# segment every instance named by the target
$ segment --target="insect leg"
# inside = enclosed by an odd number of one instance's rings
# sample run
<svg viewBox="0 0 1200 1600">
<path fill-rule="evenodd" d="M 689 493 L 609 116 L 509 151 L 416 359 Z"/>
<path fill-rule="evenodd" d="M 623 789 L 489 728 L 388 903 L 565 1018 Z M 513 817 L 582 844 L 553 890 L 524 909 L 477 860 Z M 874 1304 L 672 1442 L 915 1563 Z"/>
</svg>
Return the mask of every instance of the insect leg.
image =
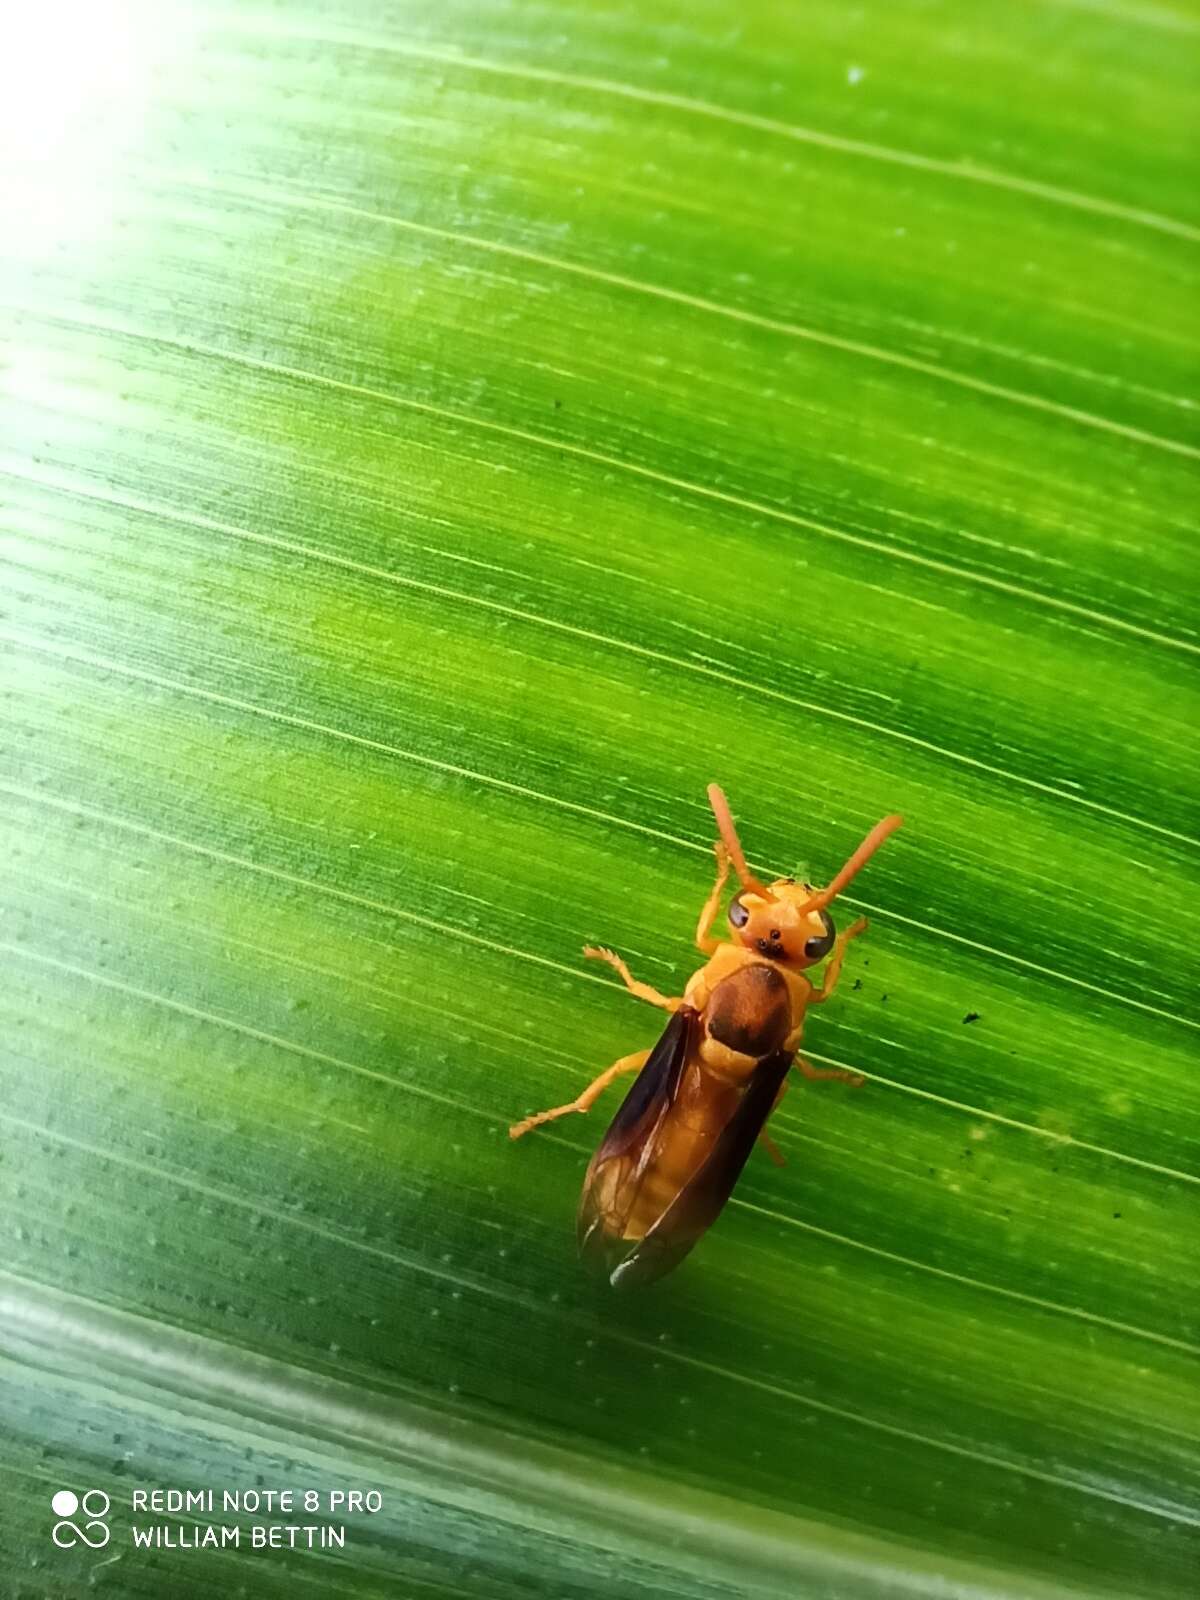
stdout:
<svg viewBox="0 0 1200 1600">
<path fill-rule="evenodd" d="M 651 986 L 634 979 L 626 963 L 614 952 L 605 948 L 591 947 L 584 947 L 583 953 L 587 958 L 605 961 L 619 973 L 627 987 L 635 996 L 671 1012 L 677 1011 L 683 1003 L 682 998 L 667 998 Z"/>
<path fill-rule="evenodd" d="M 772 1162 L 779 1167 L 786 1165 L 786 1160 L 779 1148 L 764 1128 L 758 1137 L 758 1141 Z M 769 1114 L 773 1114 L 787 1091 L 788 1083 L 785 1079 L 780 1088 Z"/>
<path fill-rule="evenodd" d="M 711 926 L 718 911 L 722 894 L 730 868 L 730 860 L 724 843 L 719 841 L 713 846 L 717 862 L 717 877 L 713 888 L 708 897 L 700 914 L 696 930 L 695 941 L 702 953 L 713 954 L 719 946 L 720 941 L 712 935 Z"/>
<path fill-rule="evenodd" d="M 858 920 L 838 936 L 831 959 L 825 970 L 821 987 L 813 992 L 810 997 L 810 1003 L 820 1004 L 830 998 L 837 986 L 848 943 L 866 930 L 868 923 L 864 916 Z"/>
<path fill-rule="evenodd" d="M 758 1135 L 758 1141 L 774 1165 L 778 1167 L 786 1166 L 786 1159 L 772 1138 L 764 1131 Z"/>
<path fill-rule="evenodd" d="M 793 1067 L 809 1080 L 831 1080 L 845 1082 L 856 1087 L 862 1086 L 865 1081 L 862 1075 L 846 1070 L 833 1068 L 825 1069 L 816 1068 L 801 1056 L 796 1056 L 793 1062 Z"/>
<path fill-rule="evenodd" d="M 509 1138 L 516 1139 L 537 1126 L 573 1112 L 585 1113 L 610 1083 L 621 1074 L 640 1070 L 648 1058 L 650 1050 L 642 1050 L 620 1059 L 602 1073 L 572 1102 L 530 1116 L 511 1126 L 509 1130 Z"/>
</svg>

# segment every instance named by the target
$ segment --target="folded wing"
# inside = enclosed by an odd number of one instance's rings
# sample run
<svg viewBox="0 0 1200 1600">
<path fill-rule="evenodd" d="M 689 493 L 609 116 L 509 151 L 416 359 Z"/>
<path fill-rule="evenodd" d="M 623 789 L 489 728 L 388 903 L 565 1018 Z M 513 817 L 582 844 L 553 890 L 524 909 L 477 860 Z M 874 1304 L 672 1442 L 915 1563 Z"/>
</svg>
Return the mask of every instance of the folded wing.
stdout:
<svg viewBox="0 0 1200 1600">
<path fill-rule="evenodd" d="M 691 1007 L 681 1007 L 671 1018 L 619 1108 L 586 1172 L 576 1228 L 582 1255 L 608 1267 L 611 1244 L 620 1239 L 657 1146 L 658 1134 L 674 1100 L 685 1064 L 699 1036 L 699 1014 Z"/>
<path fill-rule="evenodd" d="M 636 1287 L 653 1281 L 675 1268 L 719 1216 L 774 1105 L 794 1055 L 778 1050 L 757 1063 L 742 1095 L 695 1172 L 640 1240 L 623 1238 L 626 1225 L 657 1151 L 659 1136 L 676 1097 L 683 1072 L 700 1039 L 700 1017 L 693 1009 L 676 1011 L 615 1116 L 586 1173 L 578 1220 L 580 1253 L 607 1272 L 614 1287 Z"/>
</svg>

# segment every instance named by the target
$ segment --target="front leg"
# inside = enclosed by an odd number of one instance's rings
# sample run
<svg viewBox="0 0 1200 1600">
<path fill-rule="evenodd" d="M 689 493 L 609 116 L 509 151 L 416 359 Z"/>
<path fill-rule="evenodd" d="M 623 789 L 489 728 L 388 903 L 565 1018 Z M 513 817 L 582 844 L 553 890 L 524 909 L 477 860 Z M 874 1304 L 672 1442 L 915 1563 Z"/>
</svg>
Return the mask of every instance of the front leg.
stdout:
<svg viewBox="0 0 1200 1600">
<path fill-rule="evenodd" d="M 534 1114 L 511 1126 L 509 1132 L 510 1139 L 517 1139 L 535 1127 L 557 1119 L 572 1112 L 583 1113 L 587 1111 L 607 1086 L 618 1076 L 624 1073 L 638 1071 L 645 1065 L 650 1053 L 648 1048 L 620 1059 L 599 1076 L 573 1101 L 564 1105 Z"/>
<path fill-rule="evenodd" d="M 831 997 L 838 983 L 847 947 L 850 941 L 864 932 L 868 925 L 867 919 L 863 916 L 838 936 L 831 959 L 825 970 L 821 987 L 814 990 L 810 997 L 811 1003 L 823 1003 Z"/>
<path fill-rule="evenodd" d="M 628 989 L 637 997 L 673 1013 L 679 1010 L 684 1002 L 682 998 L 668 998 L 651 986 L 634 979 L 626 963 L 614 952 L 606 948 L 584 947 L 583 953 L 587 958 L 605 961 L 619 973 Z"/>
<path fill-rule="evenodd" d="M 713 845 L 717 863 L 717 875 L 715 883 L 700 914 L 696 929 L 695 942 L 703 953 L 711 955 L 718 949 L 721 941 L 712 935 L 711 926 L 717 913 L 730 868 L 729 855 L 722 841 Z"/>
</svg>

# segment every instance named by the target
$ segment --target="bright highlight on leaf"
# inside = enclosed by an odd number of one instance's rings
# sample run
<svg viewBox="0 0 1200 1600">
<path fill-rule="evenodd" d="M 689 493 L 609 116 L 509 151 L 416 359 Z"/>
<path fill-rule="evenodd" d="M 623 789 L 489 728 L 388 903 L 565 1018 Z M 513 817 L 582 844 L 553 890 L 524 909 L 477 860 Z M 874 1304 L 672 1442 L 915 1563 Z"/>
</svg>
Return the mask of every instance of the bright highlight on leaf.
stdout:
<svg viewBox="0 0 1200 1600">
<path fill-rule="evenodd" d="M 796 1597 L 1191 1595 L 1197 1556 L 1197 1085 L 1192 975 L 1195 922 L 1196 25 L 1174 4 L 838 4 L 284 0 L 202 4 L 39 6 L 8 28 L 0 81 L 0 1593 L 155 1596 Z M 620 1092 L 513 1145 L 506 1128 L 654 1042 L 657 1023 L 579 950 L 604 945 L 668 995 L 693 970 L 695 914 L 712 880 L 712 778 L 734 798 L 749 873 L 828 882 L 880 816 L 906 819 L 838 902 L 872 923 L 804 1037 L 807 1055 L 867 1082 L 796 1084 L 770 1126 L 787 1166 L 754 1152 L 722 1217 L 670 1279 L 622 1299 L 579 1270 L 572 1231 L 581 1178 Z M 135 1511 L 134 1490 L 236 1493 L 238 1505 Z M 248 1510 L 247 1492 L 292 1491 L 292 1510 Z M 262 1532 L 311 1522 L 338 1540 Z"/>
</svg>

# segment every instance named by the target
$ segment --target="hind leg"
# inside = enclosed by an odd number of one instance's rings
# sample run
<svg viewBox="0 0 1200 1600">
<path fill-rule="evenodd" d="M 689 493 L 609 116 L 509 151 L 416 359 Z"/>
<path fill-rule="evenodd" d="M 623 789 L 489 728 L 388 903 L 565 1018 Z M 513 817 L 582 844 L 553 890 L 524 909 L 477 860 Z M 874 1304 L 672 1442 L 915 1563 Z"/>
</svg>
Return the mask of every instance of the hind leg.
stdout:
<svg viewBox="0 0 1200 1600">
<path fill-rule="evenodd" d="M 781 1167 L 786 1165 L 786 1159 L 764 1127 L 763 1131 L 758 1135 L 758 1142 L 775 1166 Z M 780 1087 L 779 1091 L 768 1115 L 773 1115 L 787 1091 L 788 1083 L 786 1079 Z"/>
</svg>

